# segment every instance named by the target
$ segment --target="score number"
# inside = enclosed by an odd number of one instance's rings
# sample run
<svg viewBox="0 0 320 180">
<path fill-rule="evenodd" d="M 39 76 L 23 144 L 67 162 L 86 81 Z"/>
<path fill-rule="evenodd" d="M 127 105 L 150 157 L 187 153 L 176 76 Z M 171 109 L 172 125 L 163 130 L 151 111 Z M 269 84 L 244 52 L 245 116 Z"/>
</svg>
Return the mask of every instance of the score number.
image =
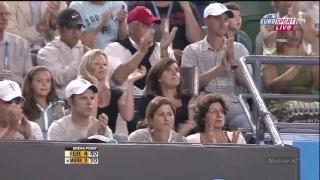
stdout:
<svg viewBox="0 0 320 180">
<path fill-rule="evenodd" d="M 73 147 L 71 148 L 66 148 L 65 151 L 65 164 L 98 164 L 98 149 L 95 147 Z"/>
<path fill-rule="evenodd" d="M 65 151 L 65 156 L 68 157 L 98 157 L 98 151 Z"/>
<path fill-rule="evenodd" d="M 74 158 L 66 157 L 65 160 L 65 164 L 98 164 L 98 158 L 92 158 L 94 157 L 88 158 Z"/>
</svg>

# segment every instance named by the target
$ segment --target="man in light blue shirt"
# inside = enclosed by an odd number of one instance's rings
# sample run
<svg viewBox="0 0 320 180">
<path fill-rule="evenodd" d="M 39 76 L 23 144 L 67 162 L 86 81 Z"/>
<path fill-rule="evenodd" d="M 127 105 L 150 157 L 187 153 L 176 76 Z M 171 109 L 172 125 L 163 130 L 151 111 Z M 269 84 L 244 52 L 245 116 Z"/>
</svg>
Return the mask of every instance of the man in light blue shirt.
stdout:
<svg viewBox="0 0 320 180">
<path fill-rule="evenodd" d="M 99 49 L 103 49 L 110 43 L 115 41 L 119 38 L 127 35 L 127 23 L 126 25 L 127 6 L 124 1 L 72 1 L 69 7 L 70 8 L 77 10 L 80 14 L 84 22 L 84 31 L 83 35 L 81 39 L 82 43 L 92 48 Z"/>
</svg>

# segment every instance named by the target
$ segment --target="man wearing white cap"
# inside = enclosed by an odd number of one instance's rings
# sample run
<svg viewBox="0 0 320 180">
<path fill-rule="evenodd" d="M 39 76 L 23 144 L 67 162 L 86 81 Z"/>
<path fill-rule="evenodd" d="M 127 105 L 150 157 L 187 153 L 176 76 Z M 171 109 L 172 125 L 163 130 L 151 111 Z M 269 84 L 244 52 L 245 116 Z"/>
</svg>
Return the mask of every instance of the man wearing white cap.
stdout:
<svg viewBox="0 0 320 180">
<path fill-rule="evenodd" d="M 246 88 L 246 84 L 242 75 L 240 68 L 238 68 L 237 63 L 238 59 L 249 54 L 247 49 L 241 44 L 230 39 L 226 39 L 224 36 L 227 31 L 228 25 L 228 19 L 234 17 L 233 12 L 220 3 L 212 3 L 204 9 L 204 22 L 207 27 L 208 34 L 204 39 L 188 46 L 184 49 L 182 59 L 181 67 L 188 67 L 199 66 L 199 71 L 200 75 L 199 84 L 200 88 L 205 88 L 205 91 L 212 93 L 213 92 L 221 94 L 225 100 L 229 108 L 229 109 L 226 115 L 226 121 L 231 131 L 232 130 L 237 130 L 237 128 L 251 128 L 248 120 L 240 104 L 237 96 L 242 93 L 244 93 L 243 88 Z M 252 66 L 248 66 L 250 72 Z"/>
<path fill-rule="evenodd" d="M 48 133 L 48 140 L 61 141 L 75 141 L 95 135 L 103 135 L 109 138 L 113 137 L 112 131 L 108 126 L 108 117 L 103 114 L 98 120 L 91 116 L 93 110 L 94 98 L 95 95 L 98 91 L 97 87 L 88 81 L 84 79 L 77 79 L 72 81 L 67 85 L 66 90 L 66 95 L 68 103 L 71 109 L 71 114 L 53 122 L 49 128 Z"/>
<path fill-rule="evenodd" d="M 34 139 L 39 140 L 43 140 L 43 135 L 40 126 L 36 123 L 28 120 L 22 113 L 21 107 L 23 103 L 24 99 L 22 95 L 20 87 L 16 82 L 7 80 L 0 81 L 0 140 L 12 140 L 17 139 L 21 140 L 23 139 L 30 140 Z"/>
</svg>

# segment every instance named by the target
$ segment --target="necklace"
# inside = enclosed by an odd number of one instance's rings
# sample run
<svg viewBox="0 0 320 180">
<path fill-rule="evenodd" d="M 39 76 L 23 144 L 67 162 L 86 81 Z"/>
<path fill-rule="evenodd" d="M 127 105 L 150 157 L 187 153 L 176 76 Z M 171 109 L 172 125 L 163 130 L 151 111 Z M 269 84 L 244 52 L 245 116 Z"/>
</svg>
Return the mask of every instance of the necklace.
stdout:
<svg viewBox="0 0 320 180">
<path fill-rule="evenodd" d="M 105 90 L 107 90 L 107 94 L 104 95 L 109 96 L 110 94 L 110 89 L 109 88 L 105 89 L 107 88 L 102 88 L 102 90 L 99 90 L 98 97 L 98 105 L 101 105 L 103 102 L 103 98 L 102 98 L 104 94 Z"/>
</svg>

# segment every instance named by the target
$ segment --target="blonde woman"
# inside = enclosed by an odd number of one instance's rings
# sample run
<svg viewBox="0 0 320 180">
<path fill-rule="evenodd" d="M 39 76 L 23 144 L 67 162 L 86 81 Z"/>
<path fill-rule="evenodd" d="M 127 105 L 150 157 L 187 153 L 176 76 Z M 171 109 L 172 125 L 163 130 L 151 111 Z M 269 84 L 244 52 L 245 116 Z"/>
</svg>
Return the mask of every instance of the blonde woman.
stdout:
<svg viewBox="0 0 320 180">
<path fill-rule="evenodd" d="M 134 82 L 140 79 L 146 75 L 146 69 L 143 67 L 135 72 L 129 75 L 128 80 L 128 89 L 126 94 L 120 89 L 109 85 L 108 70 L 108 58 L 106 54 L 102 51 L 97 49 L 93 49 L 85 53 L 81 61 L 80 66 L 79 73 L 79 77 L 86 79 L 98 87 L 98 94 L 96 98 L 97 112 L 96 117 L 100 119 L 102 114 L 106 114 L 108 117 L 108 125 L 114 134 L 115 133 L 117 117 L 119 112 L 122 118 L 126 121 L 131 121 L 133 117 L 134 111 Z"/>
<path fill-rule="evenodd" d="M 268 90 L 270 93 L 285 94 L 312 94 L 312 89 L 319 90 L 319 66 L 285 65 L 263 65 L 262 68 L 263 77 Z M 315 102 L 287 101 L 289 100 L 271 100 L 269 103 L 269 109 L 279 120 L 287 122 L 319 122 L 319 111 L 319 103 Z M 306 56 L 311 55 L 305 51 L 303 44 L 303 37 L 305 32 L 301 26 L 297 24 L 294 27 L 293 31 L 288 31 L 278 32 L 277 38 L 286 40 L 288 42 L 276 42 L 276 50 L 272 55 L 291 56 Z M 291 105 L 294 105 L 295 109 L 290 109 Z"/>
</svg>

